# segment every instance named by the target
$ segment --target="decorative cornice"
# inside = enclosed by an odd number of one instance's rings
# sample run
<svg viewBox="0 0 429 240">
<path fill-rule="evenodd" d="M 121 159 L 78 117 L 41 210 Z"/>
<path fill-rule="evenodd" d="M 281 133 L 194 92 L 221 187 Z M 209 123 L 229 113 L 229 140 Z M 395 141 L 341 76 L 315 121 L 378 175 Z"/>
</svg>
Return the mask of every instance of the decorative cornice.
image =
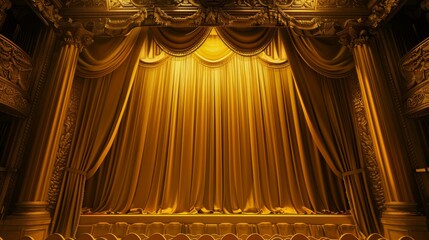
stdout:
<svg viewBox="0 0 429 240">
<path fill-rule="evenodd" d="M 207 16 L 206 15 L 203 11 L 204 10 L 198 9 L 196 12 L 189 16 L 183 17 L 174 17 L 170 16 L 164 11 L 160 8 L 159 7 L 155 7 L 153 11 L 153 15 L 155 23 L 162 26 L 181 25 L 193 26 L 197 26 L 201 24 Z"/>
<path fill-rule="evenodd" d="M 337 36 L 336 34 L 343 30 L 344 23 L 350 20 L 350 18 L 338 17 L 331 18 L 294 16 L 277 6 L 271 6 L 271 8 L 256 8 L 245 12 L 235 11 L 228 9 L 213 7 L 207 8 L 203 7 L 195 8 L 191 11 L 187 11 L 186 14 L 182 11 L 177 12 L 170 9 L 164 9 L 160 7 L 149 8 L 141 7 L 139 11 L 126 18 L 109 18 L 87 19 L 84 23 L 85 27 L 96 35 L 105 35 L 112 36 L 123 35 L 129 32 L 132 28 L 140 26 L 161 26 L 178 27 L 201 26 L 237 26 L 244 27 L 257 26 L 280 27 L 289 27 L 297 34 L 305 36 L 330 37 Z"/>
<path fill-rule="evenodd" d="M 384 188 L 380 174 L 377 161 L 372 138 L 369 130 L 368 123 L 365 111 L 365 107 L 363 102 L 362 95 L 357 79 L 352 79 L 350 86 L 349 84 L 352 94 L 352 99 L 353 103 L 356 126 L 358 133 L 362 154 L 363 159 L 365 166 L 367 176 L 371 183 L 370 187 L 372 196 L 380 215 L 384 208 L 385 203 Z"/>
<path fill-rule="evenodd" d="M 92 29 L 96 29 L 96 31 L 91 31 L 95 34 L 106 34 L 111 36 L 124 35 L 129 32 L 132 28 L 136 27 L 141 26 L 143 22 L 147 19 L 148 15 L 147 9 L 143 8 L 138 12 L 133 15 L 127 19 L 123 20 L 114 20 L 108 19 L 106 23 Z M 92 25 L 95 26 L 97 25 Z"/>
<path fill-rule="evenodd" d="M 65 5 L 66 8 L 104 8 L 107 6 L 107 2 L 104 0 L 66 0 Z"/>
<path fill-rule="evenodd" d="M 88 45 L 92 44 L 93 40 L 94 33 L 87 30 L 83 27 L 83 24 L 78 21 L 74 21 L 70 18 L 64 18 L 60 13 L 60 11 L 55 4 L 52 3 L 51 0 L 31 0 L 33 5 L 41 15 L 43 19 L 47 22 L 47 24 L 52 26 L 60 36 L 66 44 L 75 44 L 81 50 Z"/>
<path fill-rule="evenodd" d="M 31 0 L 33 7 L 37 9 L 37 11 L 41 14 L 42 18 L 46 21 L 47 24 L 51 25 L 55 28 L 59 27 L 61 23 L 65 21 L 63 17 L 60 14 L 60 10 L 49 0 Z"/>
<path fill-rule="evenodd" d="M 394 11 L 398 6 L 400 2 L 400 0 L 382 0 L 378 2 L 371 8 L 371 13 L 368 17 L 366 23 L 370 26 L 375 29 L 375 28 L 379 27 L 380 23 L 386 20 L 386 19 L 392 15 L 392 11 Z"/>
<path fill-rule="evenodd" d="M 366 7 L 365 2 L 366 1 L 352 0 L 318 0 L 317 3 L 317 7 L 320 8 L 361 8 Z"/>
</svg>

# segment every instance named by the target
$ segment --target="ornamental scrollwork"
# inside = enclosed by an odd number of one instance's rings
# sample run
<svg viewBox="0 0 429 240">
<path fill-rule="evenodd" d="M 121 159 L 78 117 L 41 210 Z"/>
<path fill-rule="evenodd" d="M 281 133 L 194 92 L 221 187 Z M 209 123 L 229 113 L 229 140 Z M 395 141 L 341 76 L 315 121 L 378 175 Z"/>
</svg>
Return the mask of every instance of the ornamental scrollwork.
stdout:
<svg viewBox="0 0 429 240">
<path fill-rule="evenodd" d="M 31 58 L 22 50 L 12 42 L 6 38 L 1 35 L 0 36 L 0 78 L 5 80 L 14 85 L 18 89 L 20 89 L 23 93 L 27 93 L 29 82 L 29 75 L 32 69 Z"/>
<path fill-rule="evenodd" d="M 109 8 L 112 9 L 118 8 L 119 9 L 124 8 L 137 6 L 130 0 L 110 0 L 109 3 Z M 148 0 L 146 3 L 145 1 L 143 5 L 147 5 L 149 4 Z"/>
<path fill-rule="evenodd" d="M 10 114 L 20 116 L 26 116 L 28 112 L 29 108 L 29 103 L 27 99 L 23 96 L 22 92 L 17 89 L 17 88 L 6 81 L 1 81 L 4 79 L 0 78 L 0 105 L 7 106 L 8 109 L 12 109 L 14 110 L 10 112 Z"/>
<path fill-rule="evenodd" d="M 343 8 L 365 8 L 366 6 L 364 3 L 364 1 L 354 0 L 318 0 L 317 3 L 317 7 L 326 9 L 329 8 L 336 8 L 334 9 Z"/>
<path fill-rule="evenodd" d="M 93 8 L 96 7 L 101 8 L 106 7 L 106 3 L 107 4 L 105 0 L 99 1 L 101 0 L 67 0 L 65 3 L 65 7 L 70 8 L 84 8 L 89 7 Z"/>
<path fill-rule="evenodd" d="M 419 89 L 417 89 L 410 93 L 408 93 L 408 96 L 405 102 L 406 113 L 411 116 L 413 116 L 418 117 L 422 112 L 426 112 L 427 113 L 429 109 L 429 81 L 426 81 L 415 87 Z"/>
<path fill-rule="evenodd" d="M 339 37 L 339 41 L 341 44 L 350 48 L 354 48 L 355 46 L 360 45 L 366 44 L 369 40 L 371 35 L 371 31 L 370 29 L 364 21 L 363 19 L 353 20 L 355 19 L 349 19 L 351 20 L 347 20 L 344 24 L 343 30 L 341 31 L 337 34 Z"/>
<path fill-rule="evenodd" d="M 114 9 L 120 8 L 135 7 L 139 8 L 143 7 L 147 8 L 158 7 L 165 7 L 169 8 L 180 7 L 213 8 L 226 7 L 234 9 L 243 8 L 266 7 L 278 6 L 279 7 L 291 9 L 315 9 L 316 5 L 316 0 L 109 0 L 109 8 Z M 71 1 L 95 1 L 93 0 L 68 0 Z"/>
<path fill-rule="evenodd" d="M 372 138 L 369 130 L 367 118 L 360 88 L 358 83 L 356 79 L 353 79 L 353 83 L 349 85 L 352 92 L 352 97 L 354 112 L 361 149 L 367 176 L 371 183 L 370 188 L 373 199 L 375 203 L 380 214 L 384 209 L 385 200 L 383 183 L 380 174 L 375 152 Z"/>
<path fill-rule="evenodd" d="M 48 195 L 48 205 L 47 209 L 51 212 L 53 212 L 55 208 L 61 187 L 62 182 L 69 157 L 71 146 L 75 128 L 79 106 L 79 100 L 81 96 L 83 86 L 81 81 L 75 81 L 73 84 L 71 95 L 62 132 L 54 166 L 54 170 L 51 177 L 49 190 Z"/>
<path fill-rule="evenodd" d="M 77 46 L 80 52 L 84 47 L 86 47 L 93 43 L 93 39 L 94 33 L 89 31 L 85 29 L 82 23 L 78 22 L 73 22 L 72 21 L 68 22 L 62 23 L 60 27 L 58 28 L 58 32 L 61 37 L 63 37 L 63 43 Z"/>
<path fill-rule="evenodd" d="M 401 71 L 406 81 L 406 87 L 408 91 L 415 86 L 421 83 L 421 82 L 429 80 L 429 37 L 404 56 L 401 61 Z"/>
<path fill-rule="evenodd" d="M 148 14 L 147 10 L 143 8 L 138 12 L 133 15 L 127 19 L 123 20 L 111 20 L 109 19 L 104 26 L 104 31 L 101 31 L 104 33 L 111 36 L 124 35 L 129 32 L 132 28 L 139 26 L 145 21 L 148 16 Z"/>
<path fill-rule="evenodd" d="M 200 9 L 193 14 L 189 16 L 183 17 L 173 17 L 164 12 L 161 8 L 155 7 L 153 13 L 154 18 L 156 24 L 164 26 L 177 25 L 186 24 L 184 25 L 193 26 L 197 26 L 201 24 L 206 17 L 205 13 Z"/>
<path fill-rule="evenodd" d="M 382 0 L 374 5 L 371 9 L 371 14 L 369 15 L 367 19 L 367 23 L 373 28 L 377 28 L 381 22 L 387 18 L 391 13 L 392 11 L 398 7 L 400 0 Z"/>
<path fill-rule="evenodd" d="M 59 10 L 53 3 L 48 0 L 32 0 L 32 3 L 35 8 L 40 12 L 46 21 L 47 21 L 55 27 L 53 28 L 57 28 L 59 27 L 61 22 L 65 19 L 60 15 Z"/>
</svg>

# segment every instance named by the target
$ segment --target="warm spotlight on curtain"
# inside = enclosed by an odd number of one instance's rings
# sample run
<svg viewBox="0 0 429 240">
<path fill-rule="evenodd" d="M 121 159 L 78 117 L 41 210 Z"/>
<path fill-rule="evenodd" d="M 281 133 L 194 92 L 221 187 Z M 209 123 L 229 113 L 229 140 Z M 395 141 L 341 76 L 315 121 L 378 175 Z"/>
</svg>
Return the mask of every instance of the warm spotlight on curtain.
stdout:
<svg viewBox="0 0 429 240">
<path fill-rule="evenodd" d="M 156 45 L 148 39 L 147 50 L 152 54 L 143 54 L 129 102 L 116 139 L 109 154 L 94 178 L 90 179 L 87 186 L 84 206 L 96 211 L 163 213 L 287 213 L 291 214 L 330 211 L 341 212 L 347 209 L 346 199 L 342 180 L 334 175 L 317 149 L 308 128 L 295 88 L 294 80 L 284 52 L 283 45 L 274 40 L 266 51 L 245 57 L 230 50 L 222 41 L 216 32 L 212 32 L 201 47 L 191 54 L 181 57 L 168 55 L 161 51 L 154 51 Z"/>
</svg>

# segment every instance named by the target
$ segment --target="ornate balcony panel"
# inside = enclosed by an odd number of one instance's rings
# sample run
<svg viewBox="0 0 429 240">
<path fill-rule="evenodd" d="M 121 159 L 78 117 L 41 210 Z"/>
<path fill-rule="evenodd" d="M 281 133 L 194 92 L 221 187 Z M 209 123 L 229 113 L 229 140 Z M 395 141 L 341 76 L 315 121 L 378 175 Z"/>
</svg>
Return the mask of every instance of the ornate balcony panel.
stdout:
<svg viewBox="0 0 429 240">
<path fill-rule="evenodd" d="M 429 37 L 422 42 L 405 55 L 401 61 L 401 71 L 405 79 L 407 91 L 405 103 L 406 113 L 411 116 L 416 117 L 429 114 Z"/>
<path fill-rule="evenodd" d="M 2 35 L 0 35 L 0 111 L 17 116 L 24 116 L 28 113 L 29 105 L 27 98 L 27 94 L 29 83 L 29 75 L 32 69 L 31 59 L 27 54 L 12 42 Z"/>
</svg>

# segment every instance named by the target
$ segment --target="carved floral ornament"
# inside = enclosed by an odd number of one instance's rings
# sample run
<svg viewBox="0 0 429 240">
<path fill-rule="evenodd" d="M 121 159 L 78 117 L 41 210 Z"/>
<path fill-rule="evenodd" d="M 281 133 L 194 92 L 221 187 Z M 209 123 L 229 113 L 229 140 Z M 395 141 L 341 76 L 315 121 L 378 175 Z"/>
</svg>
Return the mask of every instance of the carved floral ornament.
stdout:
<svg viewBox="0 0 429 240">
<path fill-rule="evenodd" d="M 98 11 L 99 17 L 95 19 L 86 18 L 81 20 L 85 28 L 96 35 L 123 35 L 133 28 L 140 26 L 170 26 L 174 27 L 189 26 L 256 26 L 289 27 L 296 31 L 296 33 L 309 36 L 336 36 L 339 31 L 343 30 L 344 23 L 349 20 L 365 19 L 365 25 L 375 28 L 397 7 L 400 0 L 383 0 L 374 5 L 369 12 L 363 1 L 353 0 L 112 0 L 106 1 L 84 0 L 67 0 L 63 9 L 71 9 L 67 16 L 79 16 L 79 8 L 86 7 L 90 9 L 103 8 L 102 12 Z M 56 28 L 60 28 L 65 22 L 74 22 L 61 16 L 59 9 L 49 0 L 31 0 L 34 6 L 48 22 Z M 120 17 L 109 17 L 109 11 L 121 12 Z M 341 8 L 355 11 L 354 15 L 347 14 Z M 321 13 L 318 9 L 332 9 Z M 304 11 L 309 14 L 296 14 L 296 11 L 300 12 Z M 104 1 L 106 4 L 99 3 Z M 360 39 L 363 39 L 361 34 Z"/>
<path fill-rule="evenodd" d="M 406 110 L 409 115 L 419 115 L 419 112 L 425 111 L 428 112 L 429 108 L 429 38 L 427 38 L 417 46 L 410 51 L 407 55 L 405 55 L 401 61 L 401 71 L 406 81 L 406 85 L 407 93 L 408 97 L 406 99 L 405 106 Z"/>
<path fill-rule="evenodd" d="M 0 105 L 13 110 L 12 114 L 17 115 L 26 115 L 29 106 L 26 97 L 28 87 L 29 75 L 32 69 L 32 66 L 30 58 L 26 53 L 2 35 L 0 35 Z"/>
</svg>

